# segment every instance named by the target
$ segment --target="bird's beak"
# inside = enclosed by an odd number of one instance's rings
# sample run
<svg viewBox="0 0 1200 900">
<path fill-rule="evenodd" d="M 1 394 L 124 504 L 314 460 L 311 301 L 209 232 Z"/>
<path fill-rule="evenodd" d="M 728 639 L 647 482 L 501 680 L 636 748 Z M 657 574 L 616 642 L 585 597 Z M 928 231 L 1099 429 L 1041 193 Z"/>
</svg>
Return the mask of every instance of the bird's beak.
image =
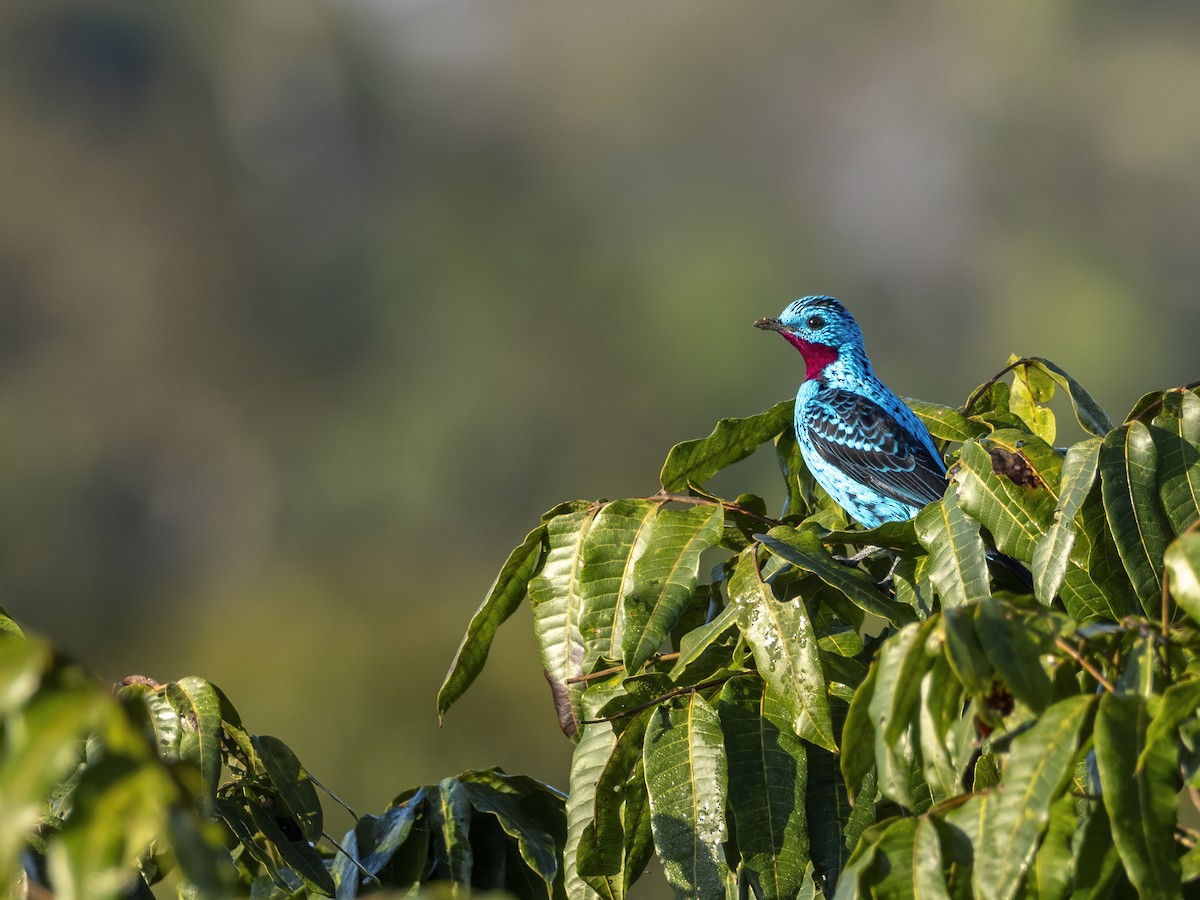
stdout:
<svg viewBox="0 0 1200 900">
<path fill-rule="evenodd" d="M 786 328 L 777 318 L 761 318 L 755 321 L 754 326 L 759 329 L 768 330 L 779 332 Z"/>
</svg>

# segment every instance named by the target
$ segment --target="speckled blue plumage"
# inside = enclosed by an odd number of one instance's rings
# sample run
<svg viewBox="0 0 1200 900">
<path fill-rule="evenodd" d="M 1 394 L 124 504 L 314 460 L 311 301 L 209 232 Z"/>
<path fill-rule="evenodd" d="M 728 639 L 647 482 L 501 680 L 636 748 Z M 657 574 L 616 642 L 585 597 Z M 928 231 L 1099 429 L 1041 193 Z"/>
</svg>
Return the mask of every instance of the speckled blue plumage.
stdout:
<svg viewBox="0 0 1200 900">
<path fill-rule="evenodd" d="M 946 469 L 926 427 L 896 395 L 874 375 L 857 322 L 838 300 L 827 296 L 809 296 L 793 302 L 775 319 L 760 320 L 757 327 L 778 331 L 804 355 L 807 375 L 797 392 L 794 423 L 801 454 L 815 479 L 853 519 L 866 527 L 912 518 L 923 506 L 940 498 L 946 486 Z"/>
</svg>

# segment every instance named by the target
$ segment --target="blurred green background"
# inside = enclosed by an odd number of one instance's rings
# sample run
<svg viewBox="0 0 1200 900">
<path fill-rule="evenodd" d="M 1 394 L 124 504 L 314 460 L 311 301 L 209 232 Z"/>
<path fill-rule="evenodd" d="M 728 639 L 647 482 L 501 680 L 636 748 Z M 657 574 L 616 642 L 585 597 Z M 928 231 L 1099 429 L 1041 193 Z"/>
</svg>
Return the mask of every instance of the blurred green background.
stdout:
<svg viewBox="0 0 1200 900">
<path fill-rule="evenodd" d="M 502 632 L 484 676 L 438 730 L 433 697 L 469 618 L 505 557 L 545 509 L 566 498 L 649 494 L 670 444 L 707 433 L 718 416 L 753 414 L 794 392 L 802 367 L 786 346 L 750 326 L 804 293 L 835 293 L 859 315 L 878 371 L 899 393 L 954 405 L 1016 352 L 1055 359 L 1120 416 L 1143 391 L 1195 380 L 1200 317 L 1200 7 L 1193 3 L 824 4 L 592 3 L 265 0 L 251 3 L 3 4 L 0 19 L 0 604 L 106 677 L 204 675 L 226 690 L 252 729 L 284 738 L 314 774 L 364 811 L 381 808 L 400 788 L 493 763 L 565 786 L 570 746 L 558 733 L 524 609 Z M 746 478 L 770 496 L 770 459 Z"/>
</svg>

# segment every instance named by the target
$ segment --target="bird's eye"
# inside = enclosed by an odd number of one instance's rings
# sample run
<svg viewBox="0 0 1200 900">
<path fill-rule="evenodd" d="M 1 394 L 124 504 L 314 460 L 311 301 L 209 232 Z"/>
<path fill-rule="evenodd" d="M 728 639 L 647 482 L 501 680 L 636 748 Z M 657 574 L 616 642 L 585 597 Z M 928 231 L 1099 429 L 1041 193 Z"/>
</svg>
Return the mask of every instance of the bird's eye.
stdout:
<svg viewBox="0 0 1200 900">
<path fill-rule="evenodd" d="M 818 330 L 824 327 L 825 323 L 824 319 L 818 315 L 813 315 L 808 318 L 806 323 L 808 328 L 814 330 Z"/>
</svg>

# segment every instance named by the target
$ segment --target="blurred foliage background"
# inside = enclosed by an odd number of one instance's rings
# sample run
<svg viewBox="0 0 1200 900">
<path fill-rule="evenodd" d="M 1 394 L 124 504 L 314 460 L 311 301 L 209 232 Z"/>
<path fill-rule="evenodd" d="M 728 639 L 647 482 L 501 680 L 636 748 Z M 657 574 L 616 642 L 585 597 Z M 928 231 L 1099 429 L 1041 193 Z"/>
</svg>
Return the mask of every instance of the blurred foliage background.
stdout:
<svg viewBox="0 0 1200 900">
<path fill-rule="evenodd" d="M 1143 391 L 1195 380 L 1200 313 L 1200 6 L 1190 3 L 824 4 L 739 5 L 677 0 L 564 4 L 452 0 L 268 1 L 191 4 L 5 3 L 0 19 L 0 603 L 104 677 L 203 675 L 226 690 L 252 730 L 282 736 L 316 775 L 364 811 L 382 807 L 400 788 L 493 763 L 565 786 L 570 749 L 557 730 L 525 612 L 502 634 L 486 673 L 438 731 L 433 697 L 467 622 L 508 551 L 560 499 L 650 493 L 670 444 L 707 433 L 718 416 L 754 414 L 793 392 L 802 370 L 794 353 L 750 326 L 804 293 L 835 293 L 859 315 L 878 371 L 899 393 L 955 405 L 1015 353 L 1047 356 L 1066 368 L 1119 417 Z M 747 485 L 773 496 L 772 461 L 763 460 Z"/>
</svg>

